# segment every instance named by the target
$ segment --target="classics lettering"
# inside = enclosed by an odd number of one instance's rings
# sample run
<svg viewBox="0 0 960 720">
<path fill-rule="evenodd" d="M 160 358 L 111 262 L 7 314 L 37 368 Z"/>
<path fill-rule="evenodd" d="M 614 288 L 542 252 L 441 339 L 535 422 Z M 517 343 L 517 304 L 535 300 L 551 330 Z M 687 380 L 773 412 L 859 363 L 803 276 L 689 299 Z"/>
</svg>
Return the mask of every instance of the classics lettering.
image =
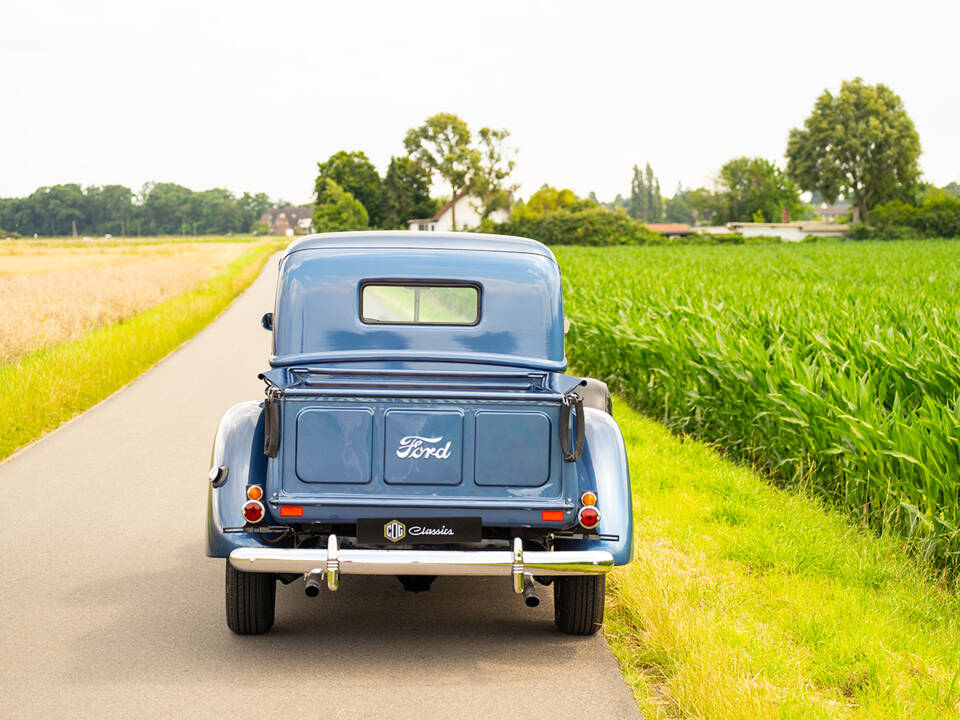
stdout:
<svg viewBox="0 0 960 720">
<path fill-rule="evenodd" d="M 451 440 L 442 445 L 444 437 L 425 437 L 412 435 L 401 438 L 399 446 L 396 451 L 396 456 L 402 459 L 411 458 L 409 459 L 432 458 L 443 460 L 451 457 Z"/>
<path fill-rule="evenodd" d="M 444 525 L 438 528 L 414 525 L 409 528 L 407 534 L 413 536 L 437 535 L 444 536 L 455 535 L 454 531 Z"/>
</svg>

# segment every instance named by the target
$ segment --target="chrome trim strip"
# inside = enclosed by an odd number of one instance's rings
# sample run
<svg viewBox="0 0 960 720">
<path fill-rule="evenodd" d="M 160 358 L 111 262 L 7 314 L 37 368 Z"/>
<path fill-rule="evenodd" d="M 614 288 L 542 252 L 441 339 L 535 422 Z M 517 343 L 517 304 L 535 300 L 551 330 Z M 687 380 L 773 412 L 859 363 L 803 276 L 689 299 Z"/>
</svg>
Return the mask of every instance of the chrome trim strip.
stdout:
<svg viewBox="0 0 960 720">
<path fill-rule="evenodd" d="M 364 495 L 355 494 L 347 495 L 326 495 L 291 493 L 284 493 L 270 499 L 271 507 L 278 511 L 279 505 L 299 505 L 305 507 L 413 508 L 495 509 L 536 512 L 544 510 L 557 510 L 566 512 L 574 508 L 574 504 L 557 497 L 539 498 L 512 496 L 498 498 L 476 497 L 452 497 L 446 498 L 426 496 L 385 497 L 371 493 Z M 536 526 L 555 527 L 558 521 L 546 521 L 536 518 Z M 572 517 L 562 522 L 573 525 Z M 285 518 L 285 520 L 299 521 L 299 518 Z M 397 488 L 402 491 L 402 486 L 391 486 Z"/>
<path fill-rule="evenodd" d="M 515 554 L 512 550 L 475 551 L 459 550 L 412 550 L 339 548 L 337 552 L 338 572 L 347 575 L 391 575 L 514 576 Z M 328 549 L 258 548 L 239 548 L 232 551 L 229 558 L 232 566 L 240 571 L 274 573 L 301 574 L 328 568 Z M 556 576 L 602 574 L 609 572 L 613 566 L 613 556 L 609 552 L 600 550 L 526 551 L 522 552 L 523 572 L 535 576 Z"/>
</svg>

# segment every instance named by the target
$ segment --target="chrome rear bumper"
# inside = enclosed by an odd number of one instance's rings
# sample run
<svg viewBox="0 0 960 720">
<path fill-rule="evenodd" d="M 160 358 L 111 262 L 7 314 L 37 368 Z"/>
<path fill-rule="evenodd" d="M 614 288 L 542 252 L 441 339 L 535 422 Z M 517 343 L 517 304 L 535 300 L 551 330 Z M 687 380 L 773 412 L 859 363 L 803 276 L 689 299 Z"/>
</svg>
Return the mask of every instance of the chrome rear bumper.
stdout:
<svg viewBox="0 0 960 720">
<path fill-rule="evenodd" d="M 239 571 L 294 574 L 324 573 L 330 590 L 338 589 L 340 574 L 375 575 L 513 576 L 515 592 L 523 592 L 524 576 L 561 576 L 608 573 L 614 564 L 612 553 L 599 550 L 567 551 L 525 551 L 519 538 L 514 539 L 513 550 L 472 551 L 442 550 L 340 549 L 335 535 L 330 535 L 327 549 L 241 548 L 233 550 L 229 557 L 231 565 Z"/>
</svg>

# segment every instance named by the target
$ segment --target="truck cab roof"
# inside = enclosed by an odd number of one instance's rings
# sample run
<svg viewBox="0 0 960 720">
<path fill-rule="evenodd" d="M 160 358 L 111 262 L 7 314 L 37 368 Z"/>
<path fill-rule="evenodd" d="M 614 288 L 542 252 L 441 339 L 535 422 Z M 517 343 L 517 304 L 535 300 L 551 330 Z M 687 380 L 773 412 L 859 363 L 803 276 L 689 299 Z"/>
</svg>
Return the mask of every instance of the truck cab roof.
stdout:
<svg viewBox="0 0 960 720">
<path fill-rule="evenodd" d="M 562 303 L 559 268 L 549 248 L 531 239 L 473 233 L 458 233 L 373 231 L 311 235 L 293 242 L 281 258 L 274 319 L 274 348 L 270 363 L 274 366 L 369 362 L 400 368 L 411 362 L 492 364 L 555 371 L 565 370 Z M 404 292 L 416 293 L 418 313 L 423 292 L 425 305 L 437 288 L 469 289 L 466 300 L 474 303 L 464 321 L 435 322 L 406 319 L 402 312 L 383 321 L 364 309 L 377 305 L 379 313 L 389 314 Z"/>
<path fill-rule="evenodd" d="M 380 249 L 389 250 L 402 248 L 435 250 L 523 253 L 541 255 L 555 262 L 552 252 L 540 242 L 526 238 L 490 234 L 458 232 L 396 231 L 359 231 L 316 234 L 303 237 L 290 244 L 284 252 L 284 257 L 303 250 L 329 249 L 333 248 Z"/>
</svg>

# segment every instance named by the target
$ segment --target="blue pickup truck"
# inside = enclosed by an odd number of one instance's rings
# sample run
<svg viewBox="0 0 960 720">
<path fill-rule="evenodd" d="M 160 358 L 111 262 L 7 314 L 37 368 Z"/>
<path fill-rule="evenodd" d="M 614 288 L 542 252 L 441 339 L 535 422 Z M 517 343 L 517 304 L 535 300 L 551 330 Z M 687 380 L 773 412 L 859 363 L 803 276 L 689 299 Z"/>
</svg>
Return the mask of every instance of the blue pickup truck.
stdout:
<svg viewBox="0 0 960 720">
<path fill-rule="evenodd" d="M 564 634 L 594 634 L 603 621 L 605 573 L 630 560 L 632 551 L 631 491 L 624 444 L 603 382 L 566 375 L 565 328 L 559 268 L 549 248 L 529 239 L 469 233 L 364 232 L 311 235 L 292 243 L 281 256 L 275 308 L 261 319 L 274 338 L 263 400 L 242 402 L 226 412 L 217 430 L 209 479 L 207 555 L 226 559 L 226 616 L 228 628 L 238 634 L 261 634 L 273 627 L 276 584 L 302 581 L 307 596 L 337 590 L 348 575 L 395 575 L 410 592 L 426 591 L 438 576 L 504 576 L 529 607 L 539 604 L 537 586 L 553 586 L 556 625 Z"/>
</svg>

